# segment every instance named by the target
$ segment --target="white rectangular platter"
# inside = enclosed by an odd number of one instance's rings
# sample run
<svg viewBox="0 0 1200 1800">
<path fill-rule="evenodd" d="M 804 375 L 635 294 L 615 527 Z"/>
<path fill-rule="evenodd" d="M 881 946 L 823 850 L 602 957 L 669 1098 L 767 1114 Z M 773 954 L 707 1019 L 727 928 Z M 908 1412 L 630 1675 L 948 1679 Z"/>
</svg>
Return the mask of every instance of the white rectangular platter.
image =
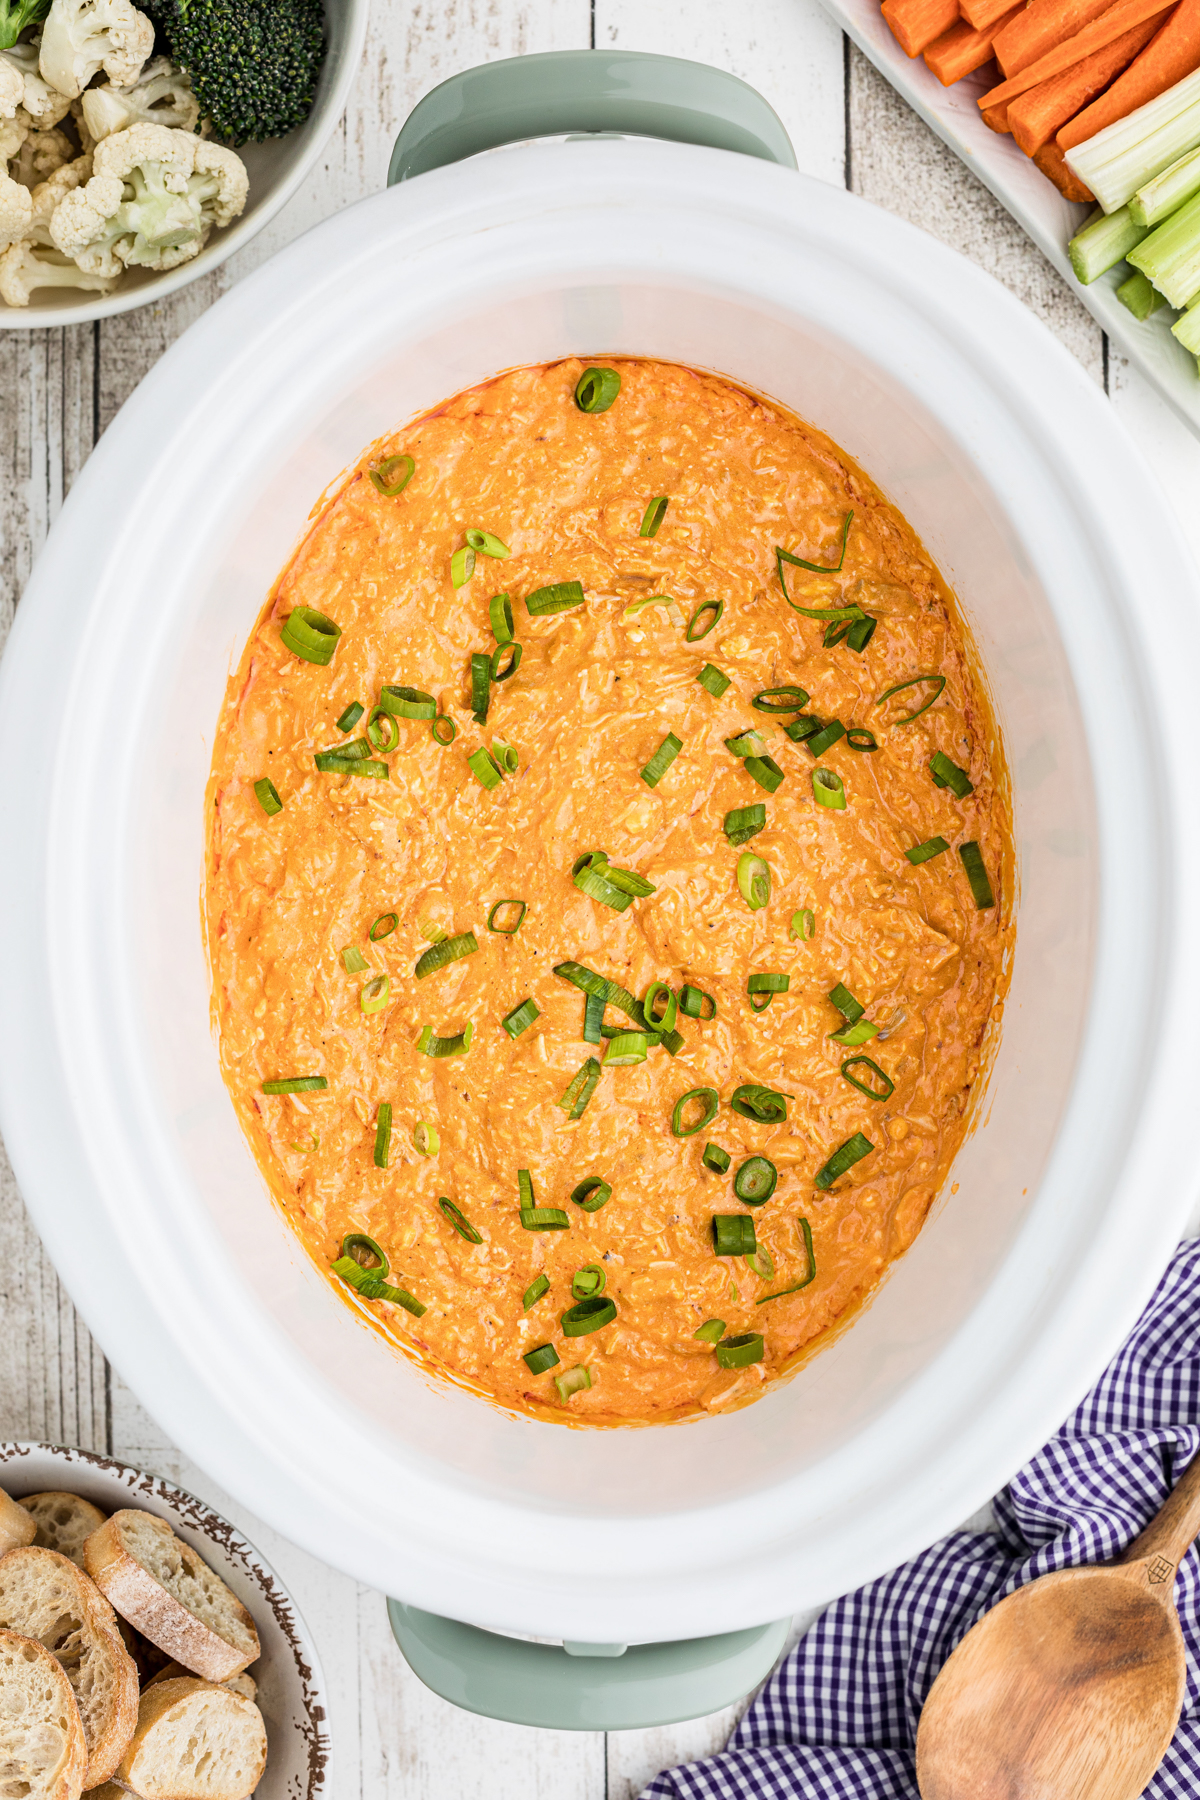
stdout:
<svg viewBox="0 0 1200 1800">
<path fill-rule="evenodd" d="M 1124 262 L 1089 286 L 1082 286 L 1073 275 L 1065 246 L 1088 214 L 1089 208 L 1067 202 L 1008 136 L 996 134 L 984 124 L 976 102 L 989 83 L 980 73 L 944 89 L 919 57 L 909 60 L 883 20 L 878 0 L 823 0 L 826 10 L 921 117 L 995 195 L 1031 237 L 1124 356 L 1137 365 L 1189 427 L 1200 436 L 1200 376 L 1196 362 L 1170 334 L 1174 314 L 1166 308 L 1139 323 L 1116 298 L 1116 288 L 1129 271 Z"/>
</svg>

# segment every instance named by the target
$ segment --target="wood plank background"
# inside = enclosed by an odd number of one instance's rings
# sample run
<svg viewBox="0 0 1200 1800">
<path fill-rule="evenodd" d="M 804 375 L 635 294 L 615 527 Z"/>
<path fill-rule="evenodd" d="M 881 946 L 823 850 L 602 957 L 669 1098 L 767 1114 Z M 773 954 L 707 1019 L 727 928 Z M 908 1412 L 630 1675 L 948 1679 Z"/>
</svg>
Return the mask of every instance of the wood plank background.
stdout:
<svg viewBox="0 0 1200 1800">
<path fill-rule="evenodd" d="M 365 56 L 351 104 L 306 189 L 239 257 L 160 305 L 89 327 L 0 334 L 0 639 L 35 557 L 79 469 L 127 396 L 164 350 L 221 292 L 310 225 L 383 187 L 392 140 L 411 106 L 443 79 L 472 64 L 523 53 L 588 46 L 652 50 L 708 61 L 753 83 L 785 121 L 803 172 L 856 192 L 923 227 L 992 271 L 1038 315 L 1103 387 L 1150 459 L 1200 553 L 1200 447 L 1139 377 L 1110 352 L 1102 333 L 1000 206 L 926 129 L 811 0 L 693 0 L 685 13 L 677 0 L 375 0 Z M 25 1213 L 10 1170 L 0 1153 L 0 1437 L 34 1438 L 100 1449 L 178 1480 L 230 1514 L 281 1571 L 321 1647 L 331 1700 L 332 1796 L 352 1800 L 632 1800 L 654 1771 L 720 1747 L 738 1710 L 667 1730 L 603 1735 L 539 1732 L 473 1718 L 438 1701 L 414 1679 L 392 1644 L 381 1597 L 296 1550 L 222 1494 L 168 1442 L 100 1351 L 64 1293 Z"/>
</svg>

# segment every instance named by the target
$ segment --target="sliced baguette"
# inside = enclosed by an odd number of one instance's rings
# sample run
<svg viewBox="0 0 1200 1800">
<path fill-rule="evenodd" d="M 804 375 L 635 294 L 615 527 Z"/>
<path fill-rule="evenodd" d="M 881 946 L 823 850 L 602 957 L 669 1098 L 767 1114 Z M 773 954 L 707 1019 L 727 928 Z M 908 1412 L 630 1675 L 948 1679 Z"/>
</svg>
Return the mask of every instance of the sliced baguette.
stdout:
<svg viewBox="0 0 1200 1800">
<path fill-rule="evenodd" d="M 137 1725 L 118 1772 L 118 1779 L 143 1800 L 247 1800 L 259 1782 L 266 1764 L 267 1740 L 262 1717 L 254 1703 L 220 1685 L 188 1677 L 154 1683 L 141 1696 Z"/>
<path fill-rule="evenodd" d="M 255 1680 L 249 1673 L 243 1672 L 230 1678 L 221 1685 L 251 1701 L 256 1701 L 257 1687 Z M 185 1677 L 190 1673 L 177 1662 L 171 1661 L 143 1684 L 143 1690 L 165 1680 Z"/>
<path fill-rule="evenodd" d="M 137 1673 L 123 1645 L 112 1609 L 93 1584 L 69 1559 L 49 1549 L 28 1546 L 13 1550 L 0 1560 L 0 1626 L 37 1640 L 61 1663 L 80 1712 L 87 1750 L 87 1786 L 95 1786 L 112 1778 L 136 1723 L 138 1699 Z"/>
<path fill-rule="evenodd" d="M 85 1562 L 89 1574 L 123 1618 L 187 1669 L 211 1682 L 221 1683 L 245 1669 L 261 1652 L 253 1619 L 224 1582 L 159 1518 L 145 1511 L 119 1510 L 85 1542 Z"/>
<path fill-rule="evenodd" d="M 0 1629 L 0 1780 L 2 1793 L 30 1800 L 79 1800 L 85 1778 L 87 1751 L 82 1722 L 70 1685 L 57 1660 L 41 1644 L 21 1634 Z"/>
<path fill-rule="evenodd" d="M 37 1529 L 36 1523 L 20 1503 L 10 1497 L 4 1490 L 0 1489 L 0 1557 L 12 1549 L 32 1543 Z"/>
<path fill-rule="evenodd" d="M 66 1556 L 80 1568 L 84 1568 L 82 1549 L 85 1539 L 105 1522 L 108 1515 L 81 1497 L 64 1492 L 48 1491 L 23 1497 L 21 1505 L 33 1517 L 36 1527 L 35 1546 L 54 1550 Z"/>
</svg>

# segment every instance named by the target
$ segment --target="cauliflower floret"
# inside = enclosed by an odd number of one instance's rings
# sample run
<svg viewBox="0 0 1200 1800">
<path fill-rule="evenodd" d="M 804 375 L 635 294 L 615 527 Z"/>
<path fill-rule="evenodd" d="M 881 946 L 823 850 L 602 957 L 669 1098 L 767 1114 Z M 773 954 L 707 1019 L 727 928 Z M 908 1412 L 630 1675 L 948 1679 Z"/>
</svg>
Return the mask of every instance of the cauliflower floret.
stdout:
<svg viewBox="0 0 1200 1800">
<path fill-rule="evenodd" d="M 33 290 L 50 287 L 71 287 L 108 294 L 114 285 L 114 279 L 82 270 L 74 261 L 55 250 L 35 246 L 28 242 L 19 242 L 0 252 L 0 297 L 10 306 L 19 307 L 28 306 Z"/>
<path fill-rule="evenodd" d="M 27 235 L 32 217 L 32 204 L 29 190 L 13 180 L 6 174 L 0 173 L 0 245 L 6 246 L 16 243 Z"/>
<path fill-rule="evenodd" d="M 42 77 L 68 99 L 78 96 L 102 67 L 110 80 L 124 86 L 135 82 L 154 45 L 154 25 L 127 0 L 53 0 L 42 34 L 39 64 Z"/>
<path fill-rule="evenodd" d="M 248 186 L 245 166 L 234 152 L 178 130 L 143 123 L 103 139 L 94 152 L 94 173 L 86 186 L 66 195 L 51 215 L 50 234 L 55 246 L 89 272 L 112 277 L 125 265 L 169 270 L 197 255 L 213 227 L 226 225 L 244 209 Z"/>
<path fill-rule="evenodd" d="M 22 104 L 24 96 L 24 81 L 20 70 L 6 58 L 0 55 L 0 119 L 11 119 Z"/>
<path fill-rule="evenodd" d="M 7 172 L 9 162 L 17 155 L 32 125 L 29 115 L 19 108 L 14 118 L 0 120 L 0 172 Z"/>
<path fill-rule="evenodd" d="M 18 44 L 0 52 L 0 66 L 15 70 L 21 79 L 24 92 L 21 104 L 26 112 L 40 129 L 48 129 L 58 124 L 66 115 L 70 107 L 70 98 L 60 94 L 43 79 L 39 71 L 39 40 Z"/>
<path fill-rule="evenodd" d="M 54 248 L 48 227 L 54 211 L 64 196 L 89 180 L 93 172 L 93 159 L 89 153 L 61 166 L 48 178 L 34 188 L 31 196 L 32 208 L 30 226 L 25 235 L 28 242 L 36 246 Z"/>
<path fill-rule="evenodd" d="M 172 65 L 166 57 L 160 57 L 147 64 L 135 85 L 123 87 L 107 84 L 87 89 L 78 102 L 87 131 L 93 144 L 112 134 L 138 123 L 151 123 L 193 133 L 199 122 L 199 104 L 192 90 L 190 78 Z"/>
<path fill-rule="evenodd" d="M 8 166 L 9 176 L 31 190 L 46 179 L 55 171 L 72 160 L 74 151 L 69 139 L 58 129 L 29 131 Z"/>
</svg>

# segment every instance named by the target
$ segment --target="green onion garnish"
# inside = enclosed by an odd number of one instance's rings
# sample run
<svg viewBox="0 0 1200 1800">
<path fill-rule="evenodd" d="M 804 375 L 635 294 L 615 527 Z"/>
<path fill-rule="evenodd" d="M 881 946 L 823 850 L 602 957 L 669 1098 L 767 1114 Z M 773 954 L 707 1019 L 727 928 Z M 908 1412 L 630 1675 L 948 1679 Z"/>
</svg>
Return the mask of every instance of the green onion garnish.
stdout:
<svg viewBox="0 0 1200 1800">
<path fill-rule="evenodd" d="M 699 1019 L 705 1023 L 717 1017 L 717 1004 L 710 994 L 686 983 L 681 990 L 679 998 L 679 1008 L 686 1016 Z M 705 1010 L 706 1003 L 710 1010 Z"/>
<path fill-rule="evenodd" d="M 740 1369 L 762 1361 L 765 1353 L 763 1336 L 756 1333 L 748 1333 L 724 1339 L 716 1344 L 714 1352 L 719 1367 L 729 1369 Z"/>
<path fill-rule="evenodd" d="M 254 782 L 253 791 L 263 811 L 269 816 L 273 816 L 283 810 L 283 804 L 274 785 L 269 778 L 263 777 Z"/>
<path fill-rule="evenodd" d="M 705 1321 L 694 1333 L 694 1338 L 714 1344 L 720 1340 L 724 1333 L 725 1327 L 725 1321 L 716 1318 Z"/>
<path fill-rule="evenodd" d="M 639 530 L 639 536 L 643 538 L 655 538 L 665 515 L 669 502 L 669 496 L 660 496 L 651 500 L 647 506 Z"/>
<path fill-rule="evenodd" d="M 386 1169 L 388 1165 L 392 1124 L 392 1108 L 390 1103 L 380 1103 L 377 1113 L 377 1125 L 373 1157 L 375 1166 L 381 1169 Z"/>
<path fill-rule="evenodd" d="M 744 767 L 760 787 L 773 795 L 785 778 L 784 772 L 771 756 L 765 754 L 760 756 L 747 756 L 744 761 Z"/>
<path fill-rule="evenodd" d="M 451 581 L 456 590 L 464 586 L 472 577 L 475 569 L 476 553 L 470 545 L 463 545 L 454 551 L 451 558 Z"/>
<path fill-rule="evenodd" d="M 268 1095 L 284 1095 L 327 1090 L 328 1086 L 327 1078 L 322 1075 L 314 1075 L 278 1079 L 261 1083 L 261 1091 Z"/>
<path fill-rule="evenodd" d="M 724 601 L 710 601 L 701 603 L 692 614 L 685 629 L 685 642 L 690 644 L 700 641 L 712 632 L 721 619 L 724 609 Z"/>
<path fill-rule="evenodd" d="M 473 1022 L 468 1022 L 462 1031 L 452 1036 L 444 1037 L 436 1036 L 430 1026 L 423 1027 L 416 1046 L 419 1053 L 435 1058 L 444 1058 L 468 1053 L 473 1036 Z"/>
<path fill-rule="evenodd" d="M 815 759 L 819 758 L 834 744 L 846 735 L 846 727 L 836 718 L 827 723 L 821 730 L 806 737 L 804 741 L 804 747 Z"/>
<path fill-rule="evenodd" d="M 449 1197 L 441 1196 L 437 1202 L 439 1209 L 452 1227 L 462 1238 L 474 1245 L 483 1242 L 481 1235 Z"/>
<path fill-rule="evenodd" d="M 569 1228 L 569 1220 L 567 1214 L 562 1209 L 550 1207 L 521 1207 L 520 1212 L 520 1221 L 523 1228 L 534 1231 L 549 1230 L 564 1230 Z"/>
<path fill-rule="evenodd" d="M 485 724 L 487 716 L 491 675 L 491 656 L 486 653 L 472 653 L 470 660 L 471 698 L 472 718 L 478 724 Z"/>
<path fill-rule="evenodd" d="M 589 1299 L 603 1293 L 606 1286 L 606 1273 L 597 1263 L 578 1269 L 572 1277 L 571 1286 L 572 1297 L 577 1300 Z"/>
<path fill-rule="evenodd" d="M 731 1157 L 724 1149 L 715 1143 L 709 1142 L 705 1146 L 701 1159 L 703 1166 L 715 1173 L 724 1174 L 728 1169 L 731 1162 Z"/>
<path fill-rule="evenodd" d="M 652 606 L 660 606 L 667 611 L 676 604 L 673 597 L 663 593 L 641 596 L 628 603 L 623 611 L 622 618 L 627 620 L 633 618 L 642 611 Z"/>
<path fill-rule="evenodd" d="M 763 754 L 765 750 L 765 740 L 757 730 L 750 728 L 735 736 L 724 740 L 727 748 L 739 759 L 746 759 L 753 756 Z"/>
<path fill-rule="evenodd" d="M 512 642 L 506 645 L 499 645 L 492 654 L 489 665 L 490 680 L 494 683 L 501 683 L 507 680 L 518 671 L 523 653 L 523 647 L 518 643 Z M 507 666 L 502 666 L 504 657 L 507 652 L 509 659 Z"/>
<path fill-rule="evenodd" d="M 398 915 L 395 911 L 377 916 L 370 927 L 368 935 L 371 942 L 377 942 L 391 935 L 397 928 L 399 921 Z"/>
<path fill-rule="evenodd" d="M 354 701 L 345 709 L 336 722 L 336 728 L 341 732 L 348 734 L 362 717 L 365 709 L 361 703 Z"/>
<path fill-rule="evenodd" d="M 814 1279 L 817 1272 L 810 1225 L 806 1217 L 801 1216 L 798 1220 L 805 1246 L 808 1272 L 802 1280 L 786 1288 L 762 1296 L 756 1301 L 756 1305 L 800 1291 L 809 1285 Z"/>
<path fill-rule="evenodd" d="M 467 758 L 468 765 L 484 790 L 492 791 L 501 784 L 503 777 L 501 772 L 486 747 L 481 746 Z"/>
<path fill-rule="evenodd" d="M 783 715 L 802 712 L 810 697 L 807 691 L 796 685 L 785 685 L 762 690 L 753 696 L 751 703 L 754 708 L 770 715 Z"/>
<path fill-rule="evenodd" d="M 386 1005 L 390 996 L 390 977 L 387 973 L 377 975 L 362 986 L 359 997 L 360 1010 L 366 1015 L 381 1011 Z"/>
<path fill-rule="evenodd" d="M 762 1123 L 774 1124 L 786 1121 L 786 1102 L 789 1097 L 759 1084 L 749 1084 L 736 1088 L 731 1099 L 733 1110 L 740 1116 Z"/>
<path fill-rule="evenodd" d="M 838 982 L 828 994 L 828 999 L 849 1023 L 853 1024 L 864 1015 L 865 1008 L 842 982 Z"/>
<path fill-rule="evenodd" d="M 388 683 L 380 689 L 379 707 L 399 717 L 417 720 L 433 720 L 437 715 L 437 704 L 431 695 L 412 687 Z"/>
<path fill-rule="evenodd" d="M 386 762 L 332 751 L 315 753 L 314 762 L 318 772 L 336 773 L 368 778 L 389 779 L 389 769 Z"/>
<path fill-rule="evenodd" d="M 748 1159 L 740 1166 L 735 1176 L 733 1185 L 735 1194 L 744 1204 L 756 1207 L 765 1203 L 775 1191 L 779 1175 L 774 1164 L 763 1156 L 755 1156 Z"/>
<path fill-rule="evenodd" d="M 959 799 L 963 799 L 975 790 L 966 771 L 957 765 L 941 751 L 937 751 L 930 760 L 929 769 L 935 784 L 940 788 L 949 788 Z"/>
<path fill-rule="evenodd" d="M 849 748 L 858 752 L 872 752 L 877 750 L 879 746 L 873 733 L 864 727 L 852 726 L 846 729 L 846 743 Z"/>
<path fill-rule="evenodd" d="M 574 883 L 579 890 L 617 911 L 624 911 L 634 898 L 646 897 L 656 891 L 655 885 L 633 871 L 612 867 L 604 851 L 591 851 L 577 858 L 572 870 Z"/>
<path fill-rule="evenodd" d="M 844 785 L 841 777 L 835 772 L 825 768 L 815 768 L 812 773 L 812 783 L 814 798 L 821 807 L 832 810 L 844 810 L 846 805 Z"/>
<path fill-rule="evenodd" d="M 710 1087 L 698 1087 L 687 1091 L 675 1102 L 672 1113 L 671 1128 L 673 1135 L 679 1138 L 690 1137 L 709 1125 L 717 1115 L 720 1105 L 718 1090 Z M 685 1111 L 691 1103 L 697 1101 L 702 1105 L 702 1113 L 692 1124 L 685 1126 L 683 1122 Z"/>
<path fill-rule="evenodd" d="M 508 593 L 498 593 L 489 600 L 489 618 L 492 632 L 498 646 L 503 646 L 513 642 L 514 636 L 513 613 Z"/>
<path fill-rule="evenodd" d="M 847 512 L 843 524 L 841 550 L 837 564 L 822 565 L 807 561 L 777 546 L 776 553 L 781 583 L 787 596 L 786 583 L 783 578 L 782 563 L 787 563 L 813 573 L 839 573 L 843 567 L 849 531 L 854 514 L 852 510 Z"/>
<path fill-rule="evenodd" d="M 827 625 L 822 638 L 823 647 L 832 647 L 847 638 L 850 629 L 851 619 L 845 616 L 840 622 L 833 620 Z M 855 621 L 860 616 L 857 610 L 854 615 Z"/>
<path fill-rule="evenodd" d="M 346 1235 L 343 1239 L 339 1253 L 340 1257 L 353 1259 L 363 1272 L 372 1275 L 386 1275 L 389 1271 L 389 1259 L 377 1241 L 365 1234 L 356 1233 Z M 374 1258 L 374 1263 L 364 1263 L 354 1252 L 362 1252 Z"/>
<path fill-rule="evenodd" d="M 757 1247 L 754 1219 L 745 1214 L 734 1214 L 730 1215 L 714 1214 L 712 1218 L 712 1231 L 715 1256 L 737 1256 L 755 1254 Z"/>
<path fill-rule="evenodd" d="M 457 735 L 457 726 L 454 720 L 448 715 L 438 715 L 430 722 L 431 732 L 436 742 L 445 747 L 452 743 Z"/>
<path fill-rule="evenodd" d="M 442 939 L 421 955 L 413 970 L 416 979 L 421 980 L 454 962 L 477 952 L 479 947 L 474 933 L 469 931 Z"/>
<path fill-rule="evenodd" d="M 332 1265 L 332 1271 L 365 1299 L 381 1299 L 399 1305 L 419 1319 L 427 1309 L 405 1290 L 392 1286 L 385 1279 L 390 1267 L 386 1255 L 376 1241 L 362 1234 L 350 1234 L 343 1239 L 340 1256 Z M 364 1252 L 375 1259 L 371 1265 L 364 1265 L 354 1252 Z"/>
<path fill-rule="evenodd" d="M 867 1097 L 877 1101 L 887 1101 L 894 1091 L 894 1084 L 878 1064 L 864 1054 L 847 1059 L 841 1064 L 840 1073 L 850 1084 Z M 878 1085 L 872 1085 L 872 1079 L 861 1079 L 850 1071 L 857 1068 L 867 1070 L 876 1083 L 882 1083 L 885 1091 L 880 1091 Z"/>
<path fill-rule="evenodd" d="M 551 615 L 571 609 L 584 603 L 584 593 L 582 585 L 577 580 L 541 587 L 525 597 L 525 604 L 531 616 Z"/>
<path fill-rule="evenodd" d="M 750 974 L 747 983 L 747 990 L 752 1010 L 756 1013 L 761 1013 L 769 1007 L 775 994 L 788 992 L 790 988 L 790 975 L 785 973 L 764 972 Z"/>
<path fill-rule="evenodd" d="M 604 1014 L 606 1003 L 601 995 L 586 994 L 585 998 L 584 1013 L 584 1022 L 582 1031 L 583 1041 L 593 1044 L 600 1044 L 604 1039 Z"/>
<path fill-rule="evenodd" d="M 814 1184 L 818 1189 L 827 1190 L 845 1173 L 874 1149 L 873 1145 L 861 1132 L 857 1132 L 833 1153 L 814 1178 Z"/>
<path fill-rule="evenodd" d="M 945 852 L 949 847 L 947 841 L 939 835 L 917 844 L 904 852 L 907 860 L 914 866 L 918 866 Z"/>
<path fill-rule="evenodd" d="M 414 1126 L 413 1136 L 414 1146 L 419 1154 L 424 1157 L 430 1157 L 437 1154 L 440 1148 L 440 1136 L 435 1126 L 419 1119 Z"/>
<path fill-rule="evenodd" d="M 746 1258 L 747 1264 L 751 1271 L 761 1279 L 768 1280 L 774 1276 L 775 1270 L 775 1261 L 765 1246 L 760 1245 L 757 1250 Z"/>
<path fill-rule="evenodd" d="M 523 1358 L 532 1374 L 538 1375 L 557 1365 L 560 1359 L 552 1344 L 545 1344 L 524 1354 Z"/>
<path fill-rule="evenodd" d="M 644 1016 L 651 1027 L 665 1034 L 674 1030 L 678 1012 L 678 1001 L 667 984 L 656 980 L 649 987 L 641 1002 Z M 660 998 L 662 1002 L 662 1011 L 658 1010 Z"/>
<path fill-rule="evenodd" d="M 468 546 L 477 553 L 495 559 L 505 559 L 512 555 L 511 550 L 494 534 L 478 528 L 469 528 L 464 532 Z"/>
<path fill-rule="evenodd" d="M 682 747 L 682 741 L 674 733 L 670 732 L 640 772 L 641 778 L 650 788 L 654 788 L 675 759 Z"/>
<path fill-rule="evenodd" d="M 609 1324 L 617 1316 L 617 1306 L 611 1298 L 597 1296 L 579 1301 L 561 1315 L 560 1323 L 564 1336 L 573 1338 L 591 1334 Z"/>
<path fill-rule="evenodd" d="M 581 1117 L 591 1098 L 600 1077 L 601 1065 L 595 1058 L 589 1056 L 571 1081 L 561 1097 L 556 1103 L 573 1120 Z"/>
<path fill-rule="evenodd" d="M 811 940 L 815 932 L 815 916 L 812 909 L 804 908 L 793 913 L 789 926 L 789 937 L 793 939 Z"/>
<path fill-rule="evenodd" d="M 318 757 L 330 758 L 340 763 L 348 763 L 369 759 L 371 755 L 371 744 L 365 736 L 336 746 L 332 746 L 324 751 L 317 753 Z"/>
<path fill-rule="evenodd" d="M 555 1385 L 561 1399 L 564 1403 L 575 1393 L 589 1390 L 592 1385 L 592 1376 L 589 1368 L 584 1365 L 577 1365 L 554 1378 Z"/>
<path fill-rule="evenodd" d="M 607 1052 L 604 1059 L 604 1066 L 628 1066 L 646 1061 L 648 1040 L 644 1033 L 623 1031 L 609 1041 Z"/>
<path fill-rule="evenodd" d="M 571 1201 L 587 1213 L 599 1211 L 611 1196 L 612 1190 L 611 1185 L 598 1177 L 587 1177 L 575 1186 L 570 1195 Z"/>
<path fill-rule="evenodd" d="M 658 1041 L 665 1050 L 673 1057 L 677 1055 L 684 1046 L 686 1040 L 676 1031 L 663 1031 L 659 1037 Z"/>
<path fill-rule="evenodd" d="M 525 1291 L 523 1297 L 523 1310 L 527 1310 L 549 1290 L 550 1282 L 546 1274 L 540 1273 Z"/>
<path fill-rule="evenodd" d="M 760 910 L 766 907 L 770 898 L 770 871 L 766 861 L 754 854 L 743 850 L 738 860 L 736 876 L 739 891 L 751 910 Z"/>
<path fill-rule="evenodd" d="M 504 1016 L 500 1022 L 503 1029 L 514 1040 L 540 1016 L 540 1010 L 531 998 L 527 998 Z"/>
<path fill-rule="evenodd" d="M 994 907 L 995 901 L 993 892 L 977 841 L 969 841 L 959 845 L 959 854 L 963 864 L 977 909 L 984 910 Z"/>
<path fill-rule="evenodd" d="M 846 640 L 848 647 L 861 654 L 866 648 L 877 627 L 877 619 L 868 615 L 863 615 L 849 625 L 846 634 Z"/>
<path fill-rule="evenodd" d="M 620 393 L 621 378 L 618 372 L 609 368 L 590 367 L 582 374 L 575 388 L 575 402 L 580 411 L 591 414 L 600 413 L 608 410 Z"/>
<path fill-rule="evenodd" d="M 341 630 L 334 621 L 319 611 L 298 605 L 289 614 L 281 629 L 281 641 L 292 653 L 301 659 L 320 666 L 327 666 L 331 661 Z"/>
<path fill-rule="evenodd" d="M 877 1035 L 879 1028 L 866 1019 L 861 1019 L 828 1035 L 832 1041 L 844 1047 L 852 1048 L 869 1041 Z"/>
<path fill-rule="evenodd" d="M 933 704 L 945 688 L 947 678 L 943 675 L 927 674 L 919 674 L 888 689 L 875 703 L 877 707 L 882 705 L 891 697 L 910 688 L 926 683 L 933 683 L 933 690 L 928 698 L 915 711 L 901 715 L 891 722 L 896 725 L 908 723 L 917 718 Z"/>
<path fill-rule="evenodd" d="M 723 823 L 724 832 L 730 844 L 736 846 L 746 842 L 765 828 L 766 820 L 766 807 L 761 803 L 756 803 L 751 806 L 733 809 L 726 814 Z"/>
<path fill-rule="evenodd" d="M 415 464 L 411 455 L 399 454 L 388 458 L 381 462 L 376 469 L 369 471 L 370 479 L 380 494 L 390 498 L 398 496 L 411 478 L 415 470 Z M 389 478 L 396 472 L 396 480 L 389 485 Z"/>
<path fill-rule="evenodd" d="M 372 747 L 382 755 L 392 754 L 398 746 L 400 737 L 399 728 L 396 718 L 385 709 L 377 706 L 371 711 L 365 729 L 367 737 Z"/>
<path fill-rule="evenodd" d="M 731 679 L 713 665 L 705 664 L 695 679 L 715 698 L 722 697 L 731 684 Z"/>
<path fill-rule="evenodd" d="M 822 721 L 814 715 L 803 715 L 783 727 L 785 733 L 794 743 L 799 743 L 823 730 Z"/>
<path fill-rule="evenodd" d="M 528 909 L 527 903 L 522 899 L 508 898 L 496 901 L 492 906 L 487 916 L 487 929 L 492 932 L 508 936 L 515 936 L 520 929 Z M 497 922 L 497 915 L 503 908 L 517 907 L 519 911 L 514 922 Z"/>
<path fill-rule="evenodd" d="M 519 765 L 519 754 L 515 747 L 509 745 L 498 739 L 493 739 L 491 747 L 491 755 L 502 775 L 508 775 L 516 772 Z"/>
<path fill-rule="evenodd" d="M 342 948 L 340 954 L 343 965 L 347 973 L 352 974 L 364 971 L 369 967 L 367 960 L 356 946 L 349 945 Z"/>
</svg>

